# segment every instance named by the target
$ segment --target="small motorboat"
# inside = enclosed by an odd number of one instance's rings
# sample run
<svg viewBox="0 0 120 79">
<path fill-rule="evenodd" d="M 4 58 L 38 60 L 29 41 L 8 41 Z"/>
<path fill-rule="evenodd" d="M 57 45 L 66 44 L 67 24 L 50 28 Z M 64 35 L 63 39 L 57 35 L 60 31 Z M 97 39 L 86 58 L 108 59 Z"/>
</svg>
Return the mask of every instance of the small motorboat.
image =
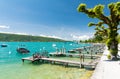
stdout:
<svg viewBox="0 0 120 79">
<path fill-rule="evenodd" d="M 22 53 L 29 53 L 30 51 L 28 49 L 24 48 L 17 48 L 17 52 Z"/>
<path fill-rule="evenodd" d="M 76 51 L 74 50 L 69 50 L 68 53 L 76 53 Z"/>
<path fill-rule="evenodd" d="M 1 44 L 1 47 L 7 47 L 7 44 Z"/>
</svg>

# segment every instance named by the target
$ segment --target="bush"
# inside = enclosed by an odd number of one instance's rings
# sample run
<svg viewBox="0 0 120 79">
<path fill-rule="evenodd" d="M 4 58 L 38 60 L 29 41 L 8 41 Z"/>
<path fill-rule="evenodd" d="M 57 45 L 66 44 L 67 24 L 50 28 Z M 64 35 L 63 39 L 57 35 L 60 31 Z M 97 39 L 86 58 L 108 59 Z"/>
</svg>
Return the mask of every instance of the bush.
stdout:
<svg viewBox="0 0 120 79">
<path fill-rule="evenodd" d="M 111 59 L 111 55 L 109 53 L 107 56 L 108 59 Z"/>
</svg>

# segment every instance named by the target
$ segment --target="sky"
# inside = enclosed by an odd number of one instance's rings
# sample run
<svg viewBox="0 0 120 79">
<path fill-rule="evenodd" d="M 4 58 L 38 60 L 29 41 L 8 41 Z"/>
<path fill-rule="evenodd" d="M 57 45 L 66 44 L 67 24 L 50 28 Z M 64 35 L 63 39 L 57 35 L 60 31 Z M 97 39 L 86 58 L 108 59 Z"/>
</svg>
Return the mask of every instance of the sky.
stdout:
<svg viewBox="0 0 120 79">
<path fill-rule="evenodd" d="M 82 40 L 87 39 L 93 37 L 93 35 L 95 32 L 94 27 L 88 27 L 88 23 L 91 22 L 98 22 L 98 20 L 96 19 L 92 19 L 90 18 L 86 15 L 77 11 L 77 8 L 80 3 L 84 3 L 87 4 L 87 8 L 91 8 L 98 4 L 102 4 L 105 5 L 104 13 L 107 15 L 109 14 L 109 10 L 107 9 L 107 5 L 108 3 L 120 1 L 120 0 L 0 0 L 0 32 L 5 33 L 25 34 L 30 35 L 34 35 L 41 36 L 58 38 L 68 40 Z"/>
</svg>

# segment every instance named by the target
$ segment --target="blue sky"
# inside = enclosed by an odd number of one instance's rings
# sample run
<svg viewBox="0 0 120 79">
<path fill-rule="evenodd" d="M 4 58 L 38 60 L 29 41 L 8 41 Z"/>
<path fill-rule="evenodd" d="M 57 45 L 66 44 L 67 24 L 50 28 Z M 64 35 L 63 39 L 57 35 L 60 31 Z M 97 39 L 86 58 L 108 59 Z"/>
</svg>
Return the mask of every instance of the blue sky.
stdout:
<svg viewBox="0 0 120 79">
<path fill-rule="evenodd" d="M 37 35 L 53 37 L 57 37 L 69 40 L 88 39 L 86 38 L 92 37 L 95 31 L 94 32 L 94 27 L 89 27 L 87 26 L 89 22 L 94 21 L 92 22 L 97 22 L 97 19 L 93 19 L 89 18 L 84 14 L 80 13 L 77 12 L 77 8 L 80 3 L 86 3 L 88 8 L 91 8 L 98 4 L 102 4 L 106 6 L 104 7 L 107 8 L 107 4 L 113 2 L 120 1 L 120 0 L 0 0 L 0 32 L 11 33 L 24 34 Z M 105 13 L 106 15 L 110 13 L 109 12 L 108 9 L 105 9 Z"/>
</svg>

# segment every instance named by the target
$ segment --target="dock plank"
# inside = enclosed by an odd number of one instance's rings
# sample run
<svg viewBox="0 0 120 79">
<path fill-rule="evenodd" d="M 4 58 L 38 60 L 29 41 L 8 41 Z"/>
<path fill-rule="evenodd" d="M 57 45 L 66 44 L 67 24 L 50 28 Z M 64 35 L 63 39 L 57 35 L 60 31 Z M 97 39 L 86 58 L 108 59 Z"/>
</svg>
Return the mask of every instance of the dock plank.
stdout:
<svg viewBox="0 0 120 79">
<path fill-rule="evenodd" d="M 80 54 L 76 54 L 68 53 L 59 53 L 61 52 L 57 53 L 55 52 L 53 53 L 49 53 L 49 55 L 53 56 L 63 54 L 67 56 L 80 56 Z M 84 53 L 84 57 L 91 57 L 91 55 L 85 54 Z M 92 57 L 100 57 L 100 55 L 92 55 Z M 81 55 L 83 55 L 82 53 Z"/>
<path fill-rule="evenodd" d="M 83 63 L 76 61 L 64 60 L 51 58 L 46 58 L 44 57 L 40 58 L 26 57 L 27 58 L 22 58 L 23 63 L 25 59 L 26 60 L 31 61 L 33 62 L 37 60 L 42 60 L 51 62 L 52 60 L 52 62 L 61 63 L 64 65 L 64 64 L 69 65 L 71 64 L 79 66 L 81 65 L 84 66 L 88 66 L 95 67 L 96 65 L 96 63 L 89 62 L 91 63 L 81 62 Z"/>
</svg>

